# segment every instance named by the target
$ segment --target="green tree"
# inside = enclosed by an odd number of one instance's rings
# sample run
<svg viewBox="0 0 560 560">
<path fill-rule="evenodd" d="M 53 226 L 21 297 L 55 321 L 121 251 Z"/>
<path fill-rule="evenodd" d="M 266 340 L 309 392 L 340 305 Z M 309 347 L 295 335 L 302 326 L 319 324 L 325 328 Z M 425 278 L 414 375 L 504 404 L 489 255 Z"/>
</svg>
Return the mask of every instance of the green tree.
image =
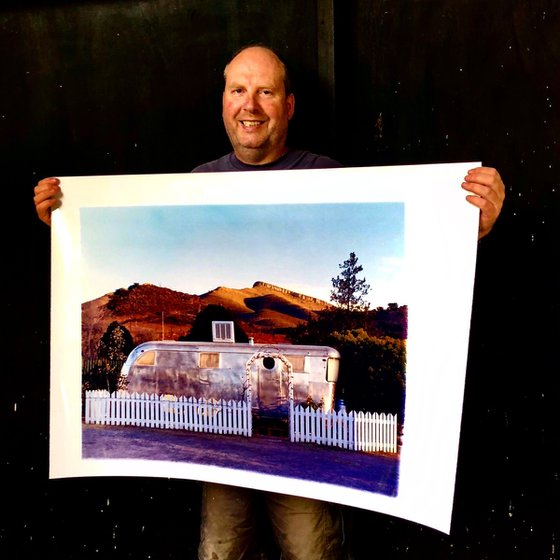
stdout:
<svg viewBox="0 0 560 560">
<path fill-rule="evenodd" d="M 389 303 L 385 309 L 381 306 L 370 312 L 371 328 L 368 323 L 368 330 L 369 334 L 374 334 L 378 336 L 384 335 L 400 339 L 406 339 L 408 332 L 408 310 L 407 306 L 400 306 L 396 303 Z"/>
<path fill-rule="evenodd" d="M 122 366 L 134 346 L 132 337 L 128 329 L 116 321 L 113 321 L 107 328 L 100 340 L 96 356 L 91 360 L 84 361 L 83 372 L 83 384 L 85 390 L 105 389 L 111 392 L 124 388 L 121 372 Z"/>
<path fill-rule="evenodd" d="M 406 346 L 406 341 L 385 336 L 372 336 L 362 329 L 356 329 L 342 333 L 333 333 L 330 343 L 341 352 L 341 367 L 338 388 L 339 394 L 343 393 L 348 409 L 375 412 L 383 412 L 398 413 L 400 423 L 404 417 Z"/>
<path fill-rule="evenodd" d="M 354 252 L 351 252 L 349 258 L 338 266 L 342 271 L 340 275 L 332 279 L 331 301 L 346 312 L 367 311 L 369 305 L 364 298 L 369 293 L 370 285 L 366 283 L 366 278 L 359 279 L 358 276 L 363 270 L 362 266 L 358 264 L 358 258 Z"/>
</svg>

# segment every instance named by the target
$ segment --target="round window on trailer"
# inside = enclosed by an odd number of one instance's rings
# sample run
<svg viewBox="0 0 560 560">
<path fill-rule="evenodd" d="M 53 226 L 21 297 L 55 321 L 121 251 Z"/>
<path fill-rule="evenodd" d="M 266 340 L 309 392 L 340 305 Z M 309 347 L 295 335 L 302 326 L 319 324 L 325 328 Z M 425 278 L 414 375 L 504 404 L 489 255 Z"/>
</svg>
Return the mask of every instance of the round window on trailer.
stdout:
<svg viewBox="0 0 560 560">
<path fill-rule="evenodd" d="M 266 369 L 271 370 L 275 367 L 275 359 L 269 356 L 267 356 L 263 358 L 263 365 Z"/>
</svg>

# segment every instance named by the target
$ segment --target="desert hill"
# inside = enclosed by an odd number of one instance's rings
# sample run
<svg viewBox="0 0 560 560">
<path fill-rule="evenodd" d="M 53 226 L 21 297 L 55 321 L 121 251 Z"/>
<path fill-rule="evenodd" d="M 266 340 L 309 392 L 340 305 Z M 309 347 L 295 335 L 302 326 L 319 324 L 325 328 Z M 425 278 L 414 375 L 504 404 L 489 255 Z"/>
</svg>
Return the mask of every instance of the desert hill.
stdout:
<svg viewBox="0 0 560 560">
<path fill-rule="evenodd" d="M 229 309 L 245 332 L 257 341 L 266 342 L 281 342 L 286 338 L 282 330 L 295 326 L 316 316 L 317 312 L 328 306 L 327 302 L 264 282 L 258 281 L 248 288 L 236 289 L 222 286 L 200 295 L 188 294 L 148 284 L 134 284 L 82 304 L 82 339 L 85 355 L 93 351 L 110 323 L 117 321 L 129 330 L 136 345 L 146 340 L 163 339 L 176 339 L 187 334 L 196 315 L 209 304 L 220 305 Z"/>
</svg>

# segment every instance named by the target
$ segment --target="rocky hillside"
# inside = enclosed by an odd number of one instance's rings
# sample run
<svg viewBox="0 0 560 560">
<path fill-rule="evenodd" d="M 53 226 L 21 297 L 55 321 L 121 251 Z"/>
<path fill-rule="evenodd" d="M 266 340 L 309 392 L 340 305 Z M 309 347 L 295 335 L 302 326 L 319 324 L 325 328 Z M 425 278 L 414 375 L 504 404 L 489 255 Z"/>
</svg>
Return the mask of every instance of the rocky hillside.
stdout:
<svg viewBox="0 0 560 560">
<path fill-rule="evenodd" d="M 326 302 L 260 281 L 249 288 L 239 289 L 219 287 L 201 295 L 188 294 L 148 284 L 134 284 L 128 288 L 123 288 L 86 303 L 82 304 L 82 340 L 85 353 L 94 348 L 110 323 L 116 320 L 130 331 L 135 344 L 154 339 L 175 339 L 188 333 L 196 314 L 209 304 L 220 305 L 230 310 L 245 332 L 259 342 L 282 342 L 285 338 L 283 331 L 315 316 L 317 312 L 328 306 Z"/>
</svg>

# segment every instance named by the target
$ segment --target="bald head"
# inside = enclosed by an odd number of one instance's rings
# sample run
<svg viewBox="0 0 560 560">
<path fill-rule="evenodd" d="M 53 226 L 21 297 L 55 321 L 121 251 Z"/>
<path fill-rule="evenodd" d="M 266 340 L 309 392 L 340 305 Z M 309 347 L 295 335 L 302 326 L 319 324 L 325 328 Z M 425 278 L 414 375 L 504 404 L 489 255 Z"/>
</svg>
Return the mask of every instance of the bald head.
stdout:
<svg viewBox="0 0 560 560">
<path fill-rule="evenodd" d="M 273 49 L 264 45 L 249 45 L 243 47 L 236 51 L 230 61 L 226 66 L 224 70 L 224 79 L 227 83 L 227 77 L 228 69 L 233 62 L 239 57 L 244 55 L 259 54 L 265 59 L 267 58 L 270 64 L 277 66 L 277 69 L 280 73 L 284 86 L 286 95 L 292 93 L 291 88 L 291 80 L 286 65 Z"/>
</svg>

